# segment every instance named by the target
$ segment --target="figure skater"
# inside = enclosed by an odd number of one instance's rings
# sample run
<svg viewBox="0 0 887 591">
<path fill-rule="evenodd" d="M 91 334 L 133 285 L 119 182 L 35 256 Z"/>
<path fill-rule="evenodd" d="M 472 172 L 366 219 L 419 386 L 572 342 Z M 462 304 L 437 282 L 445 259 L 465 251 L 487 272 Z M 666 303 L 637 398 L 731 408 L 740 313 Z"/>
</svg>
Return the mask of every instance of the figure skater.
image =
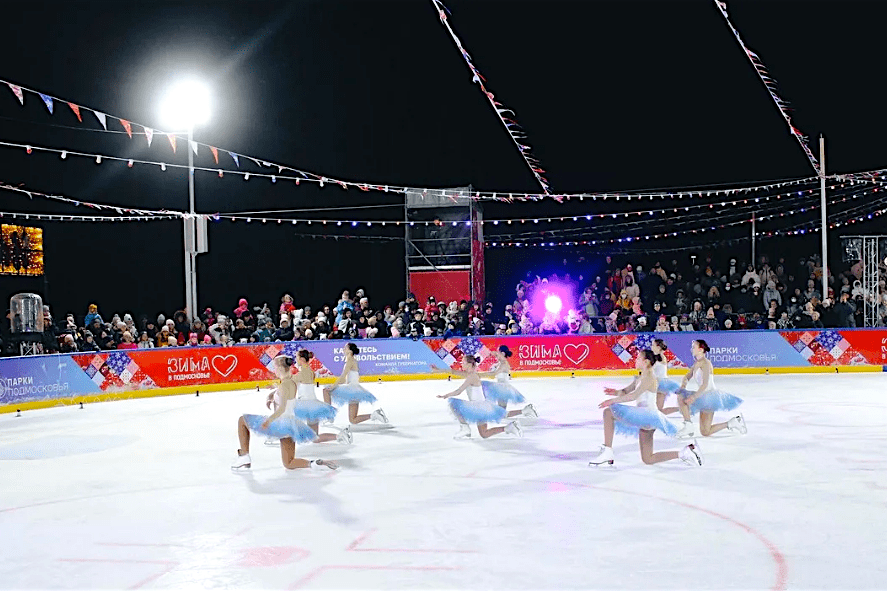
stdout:
<svg viewBox="0 0 887 591">
<path fill-rule="evenodd" d="M 508 360 L 513 354 L 506 345 L 501 345 L 495 353 L 498 363 L 488 372 L 477 372 L 481 378 L 494 377 L 496 382 L 482 381 L 481 385 L 486 399 L 496 403 L 506 410 L 508 402 L 517 403 L 524 403 L 525 397 L 509 383 L 511 368 Z M 523 409 L 508 411 L 505 418 L 521 417 L 526 418 L 538 418 L 538 413 L 532 404 L 528 404 Z M 467 377 L 468 373 L 457 370 L 445 370 L 432 366 L 432 373 L 451 373 L 460 377 Z"/>
<path fill-rule="evenodd" d="M 654 339 L 651 345 L 651 350 L 656 358 L 656 362 L 653 368 L 654 374 L 658 381 L 657 392 L 657 407 L 663 414 L 668 415 L 679 411 L 679 407 L 664 407 L 665 401 L 669 394 L 672 394 L 680 388 L 680 384 L 674 380 L 668 378 L 668 362 L 665 353 L 669 348 L 663 339 Z"/>
<path fill-rule="evenodd" d="M 462 363 L 466 378 L 462 385 L 454 391 L 437 397 L 445 399 L 451 398 L 467 390 L 469 401 L 452 398 L 449 402 L 450 408 L 460 423 L 460 430 L 454 438 L 459 439 L 470 438 L 471 432 L 468 423 L 476 423 L 480 436 L 485 439 L 501 433 L 507 433 L 522 436 L 522 429 L 514 420 L 504 427 L 487 428 L 487 422 L 500 422 L 505 416 L 506 412 L 504 408 L 492 402 L 485 399 L 480 378 L 476 370 L 477 359 L 471 355 L 464 355 Z"/>
<path fill-rule="evenodd" d="M 747 427 L 742 414 L 734 417 L 725 422 L 713 424 L 714 411 L 730 411 L 736 408 L 742 403 L 742 399 L 717 389 L 714 382 L 712 363 L 706 356 L 710 349 L 706 341 L 700 339 L 692 341 L 691 350 L 695 362 L 683 379 L 678 394 L 679 408 L 685 422 L 677 435 L 680 439 L 695 435 L 691 415 L 699 412 L 699 431 L 704 436 L 710 436 L 726 428 L 742 434 L 747 433 Z M 694 392 L 685 390 L 690 378 L 694 376 L 699 388 Z"/>
<path fill-rule="evenodd" d="M 310 366 L 310 359 L 314 357 L 310 351 L 303 349 L 298 352 L 297 360 L 299 370 L 294 379 L 298 386 L 296 403 L 294 408 L 295 416 L 305 421 L 316 434 L 315 443 L 321 443 L 334 440 L 343 443 L 349 444 L 353 442 L 353 437 L 348 425 L 337 434 L 327 433 L 319 434 L 319 421 L 326 419 L 333 420 L 337 412 L 334 407 L 317 399 L 315 392 L 315 375 Z"/>
<path fill-rule="evenodd" d="M 676 429 L 658 409 L 656 403 L 657 381 L 652 369 L 657 359 L 651 350 L 644 350 L 637 357 L 636 366 L 641 372 L 640 376 L 627 387 L 617 391 L 612 390 L 607 394 L 619 394 L 614 398 L 604 400 L 598 407 L 603 408 L 604 432 L 604 443 L 598 455 L 588 464 L 591 466 L 614 465 L 612 443 L 615 430 L 629 436 L 638 435 L 641 460 L 648 465 L 678 459 L 690 465 L 702 466 L 702 457 L 695 444 L 686 445 L 681 451 L 653 452 L 654 431 L 658 429 L 668 435 L 674 436 Z M 631 406 L 621 403 L 637 400 L 637 406 Z"/>
<path fill-rule="evenodd" d="M 277 391 L 280 403 L 274 413 L 269 416 L 245 414 L 238 419 L 238 433 L 240 444 L 237 459 L 231 468 L 235 470 L 251 468 L 251 458 L 249 454 L 250 430 L 263 435 L 280 439 L 281 459 L 285 468 L 290 469 L 312 468 L 317 470 L 324 469 L 336 470 L 339 466 L 334 462 L 320 459 L 312 461 L 295 457 L 296 443 L 311 441 L 315 439 L 317 433 L 302 421 L 296 418 L 294 410 L 296 400 L 296 385 L 292 378 L 291 369 L 293 362 L 292 357 L 280 356 L 274 359 L 273 366 L 281 381 Z"/>
<path fill-rule="evenodd" d="M 676 381 L 667 378 L 667 359 L 664 353 L 668 348 L 666 343 L 661 339 L 655 339 L 651 345 L 650 349 L 653 353 L 656 361 L 653 367 L 653 371 L 658 383 L 657 390 L 657 407 L 662 413 L 667 415 L 679 411 L 679 407 L 672 407 L 664 408 L 664 404 L 668 395 L 675 392 L 680 389 L 680 385 Z M 605 388 L 604 392 L 608 395 L 617 395 L 623 391 L 611 388 Z M 636 377 L 627 388 L 632 390 L 636 385 L 639 377 Z"/>
<path fill-rule="evenodd" d="M 359 353 L 358 347 L 353 343 L 347 343 L 344 348 L 345 363 L 342 373 L 333 385 L 324 388 L 323 395 L 326 403 L 340 405 L 348 402 L 349 418 L 350 424 L 357 424 L 369 420 L 374 420 L 385 424 L 389 422 L 382 408 L 374 410 L 371 414 L 358 415 L 359 402 L 374 404 L 377 400 L 375 396 L 359 384 L 360 379 L 358 369 L 358 363 L 356 357 Z"/>
</svg>

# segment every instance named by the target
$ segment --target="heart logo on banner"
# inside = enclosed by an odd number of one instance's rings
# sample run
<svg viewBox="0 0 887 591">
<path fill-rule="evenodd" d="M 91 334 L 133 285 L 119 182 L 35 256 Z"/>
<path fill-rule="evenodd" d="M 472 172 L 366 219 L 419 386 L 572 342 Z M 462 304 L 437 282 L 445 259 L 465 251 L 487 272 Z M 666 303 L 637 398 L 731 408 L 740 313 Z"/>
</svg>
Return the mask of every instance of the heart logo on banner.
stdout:
<svg viewBox="0 0 887 591">
<path fill-rule="evenodd" d="M 222 356 L 217 355 L 212 358 L 211 364 L 216 371 L 224 377 L 226 377 L 236 368 L 238 361 L 236 356 L 232 355 Z"/>
<path fill-rule="evenodd" d="M 587 344 L 568 344 L 564 346 L 563 355 L 575 365 L 579 365 L 589 354 L 590 350 Z"/>
</svg>

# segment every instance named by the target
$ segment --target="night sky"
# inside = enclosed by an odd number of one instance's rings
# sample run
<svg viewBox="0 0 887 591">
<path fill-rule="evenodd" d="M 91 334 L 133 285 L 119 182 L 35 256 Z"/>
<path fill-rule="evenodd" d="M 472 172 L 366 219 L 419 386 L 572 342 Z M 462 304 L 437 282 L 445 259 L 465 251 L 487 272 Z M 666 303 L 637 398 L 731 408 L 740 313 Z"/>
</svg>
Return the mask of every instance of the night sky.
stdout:
<svg viewBox="0 0 887 591">
<path fill-rule="evenodd" d="M 487 191 L 539 192 L 539 187 L 483 96 L 429 1 L 321 2 L 20 2 L 6 5 L 0 29 L 0 78 L 161 130 L 158 103 L 166 86 L 184 75 L 195 74 L 214 87 L 212 122 L 194 131 L 196 140 L 236 152 L 347 180 L 422 187 L 472 186 Z M 555 192 L 591 192 L 731 184 L 813 176 L 812 168 L 713 3 L 707 0 L 635 2 L 613 0 L 572 2 L 452 0 L 450 21 L 499 101 L 514 110 Z M 876 169 L 887 164 L 880 141 L 887 128 L 882 112 L 883 29 L 887 4 L 876 2 L 729 1 L 731 21 L 779 82 L 781 96 L 794 105 L 793 123 L 807 135 L 817 156 L 820 133 L 828 139 L 828 172 Z M 304 235 L 324 233 L 320 225 L 263 224 L 257 219 L 250 224 L 223 221 L 210 226 L 210 253 L 199 258 L 199 305 L 231 310 L 244 295 L 255 305 L 290 291 L 300 304 L 332 303 L 342 288 L 364 286 L 379 307 L 403 298 L 403 242 L 317 239 Z M 0 277 L 0 299 L 24 290 L 46 293 L 57 317 L 70 310 L 80 315 L 93 300 L 105 311 L 170 312 L 182 306 L 184 295 L 181 222 L 92 224 L 44 222 L 47 281 Z M 1 148 L 0 181 L 84 200 L 133 207 L 187 209 L 186 172 L 113 163 Z M 197 212 L 210 213 L 388 204 L 391 208 L 297 214 L 318 219 L 397 219 L 403 215 L 400 196 L 327 187 L 197 173 Z M 8 88 L 0 87 L 0 141 L 185 164 L 184 145 L 174 156 L 164 136 L 147 148 L 144 137 L 105 133 L 90 112 L 81 124 L 64 104 L 51 117 L 36 95 L 28 94 L 23 108 Z M 486 218 L 562 215 L 592 211 L 603 204 L 550 202 L 485 204 Z M 80 209 L 2 191 L 2 211 L 87 213 Z M 519 266 L 524 252 L 492 250 L 487 270 Z M 818 249 L 815 237 L 786 238 L 789 249 Z M 211 156 L 203 151 L 195 164 L 211 166 Z M 883 220 L 853 230 L 877 232 Z M 235 168 L 223 154 L 223 167 Z"/>
</svg>

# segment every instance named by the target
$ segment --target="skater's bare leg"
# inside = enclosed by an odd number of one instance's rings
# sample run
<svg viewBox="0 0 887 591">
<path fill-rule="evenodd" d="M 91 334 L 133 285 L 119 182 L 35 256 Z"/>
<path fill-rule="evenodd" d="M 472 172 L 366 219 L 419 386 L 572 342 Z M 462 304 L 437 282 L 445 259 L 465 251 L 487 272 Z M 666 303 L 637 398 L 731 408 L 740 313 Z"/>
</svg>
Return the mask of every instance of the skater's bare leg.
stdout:
<svg viewBox="0 0 887 591">
<path fill-rule="evenodd" d="M 704 412 L 700 412 L 700 433 L 704 436 L 710 436 L 728 427 L 728 423 L 726 422 L 712 424 L 713 418 L 713 412 L 702 411 Z"/>
<path fill-rule="evenodd" d="M 639 435 L 639 444 L 642 461 L 646 464 L 650 465 L 671 460 L 678 459 L 679 455 L 678 451 L 658 452 L 654 452 L 653 447 L 654 431 L 650 430 L 640 430 Z"/>
</svg>

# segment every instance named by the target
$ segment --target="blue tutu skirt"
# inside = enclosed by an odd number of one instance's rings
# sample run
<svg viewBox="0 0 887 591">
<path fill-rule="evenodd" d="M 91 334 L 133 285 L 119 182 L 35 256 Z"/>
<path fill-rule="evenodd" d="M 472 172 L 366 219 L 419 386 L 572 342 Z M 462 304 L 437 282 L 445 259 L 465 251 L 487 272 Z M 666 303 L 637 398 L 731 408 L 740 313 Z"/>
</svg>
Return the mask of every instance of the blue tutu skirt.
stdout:
<svg viewBox="0 0 887 591">
<path fill-rule="evenodd" d="M 672 394 L 680 389 L 680 383 L 674 380 L 667 378 L 663 378 L 658 380 L 657 392 L 661 393 Z"/>
<path fill-rule="evenodd" d="M 314 399 L 299 399 L 295 401 L 294 413 L 296 418 L 311 423 L 317 423 L 322 420 L 334 420 L 337 413 L 336 408 L 324 402 Z"/>
<path fill-rule="evenodd" d="M 484 395 L 487 400 L 497 403 L 503 402 L 520 403 L 526 402 L 524 396 L 508 382 L 483 381 L 482 386 Z"/>
<path fill-rule="evenodd" d="M 449 405 L 452 412 L 460 419 L 468 423 L 488 423 L 501 421 L 506 416 L 506 409 L 488 400 L 480 401 L 468 401 L 457 398 L 449 398 Z"/>
<path fill-rule="evenodd" d="M 700 396 L 691 404 L 690 408 L 691 414 L 696 414 L 702 412 L 731 411 L 742 404 L 742 399 L 731 394 L 720 390 L 715 389 L 706 392 Z M 695 394 L 693 391 L 681 390 L 680 394 L 685 397 Z"/>
<path fill-rule="evenodd" d="M 619 403 L 609 406 L 615 418 L 614 427 L 616 432 L 628 436 L 637 436 L 640 430 L 658 430 L 670 436 L 674 436 L 677 432 L 677 428 L 667 420 L 666 416 L 655 408 L 633 406 Z"/>
<path fill-rule="evenodd" d="M 310 442 L 317 438 L 317 434 L 305 423 L 299 420 L 293 415 L 287 416 L 282 416 L 270 423 L 268 427 L 263 429 L 262 425 L 268 417 L 259 415 L 249 414 L 244 414 L 244 420 L 248 428 L 254 432 L 272 438 L 291 438 L 297 443 Z"/>
<path fill-rule="evenodd" d="M 377 401 L 376 397 L 366 389 L 358 384 L 346 384 L 336 387 L 330 394 L 331 400 L 333 404 L 338 406 L 349 403 L 358 403 L 363 402 L 372 404 Z"/>
</svg>

